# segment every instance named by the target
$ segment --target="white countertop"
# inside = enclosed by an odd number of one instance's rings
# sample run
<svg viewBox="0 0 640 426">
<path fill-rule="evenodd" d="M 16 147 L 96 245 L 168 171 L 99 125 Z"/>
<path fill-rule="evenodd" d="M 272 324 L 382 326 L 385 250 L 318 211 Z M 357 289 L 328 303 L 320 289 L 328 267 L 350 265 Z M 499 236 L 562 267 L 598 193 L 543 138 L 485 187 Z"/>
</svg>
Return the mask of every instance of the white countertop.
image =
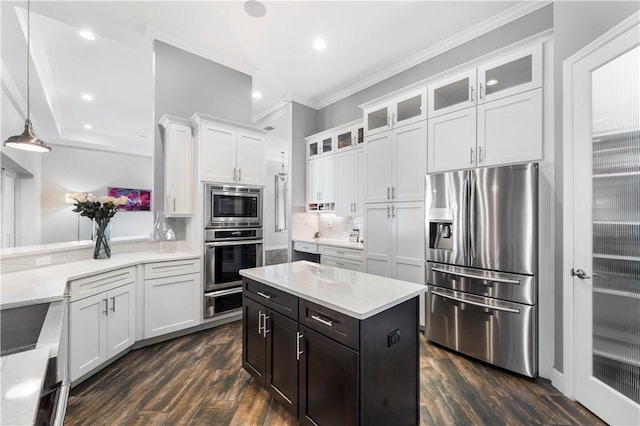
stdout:
<svg viewBox="0 0 640 426">
<path fill-rule="evenodd" d="M 41 392 L 49 358 L 49 348 L 40 348 L 5 356 L 0 358 L 1 409 L 0 420 L 0 425 L 33 425 L 36 420 Z"/>
<path fill-rule="evenodd" d="M 200 257 L 200 253 L 183 251 L 165 252 L 149 250 L 116 254 L 109 259 L 91 259 L 43 267 L 0 275 L 0 309 L 5 309 L 39 303 L 46 303 L 63 299 L 67 281 L 123 267 L 157 261 L 181 260 L 189 258 Z"/>
<path fill-rule="evenodd" d="M 240 274 L 246 277 L 337 311 L 358 319 L 365 319 L 412 298 L 426 292 L 427 287 L 423 285 L 322 265 L 305 261 L 240 270 Z"/>
<path fill-rule="evenodd" d="M 363 248 L 363 243 L 359 243 L 351 242 L 346 240 L 323 238 L 293 238 L 294 242 L 298 241 L 299 242 L 309 243 L 321 245 L 333 246 L 338 247 L 355 249 L 362 250 Z"/>
</svg>

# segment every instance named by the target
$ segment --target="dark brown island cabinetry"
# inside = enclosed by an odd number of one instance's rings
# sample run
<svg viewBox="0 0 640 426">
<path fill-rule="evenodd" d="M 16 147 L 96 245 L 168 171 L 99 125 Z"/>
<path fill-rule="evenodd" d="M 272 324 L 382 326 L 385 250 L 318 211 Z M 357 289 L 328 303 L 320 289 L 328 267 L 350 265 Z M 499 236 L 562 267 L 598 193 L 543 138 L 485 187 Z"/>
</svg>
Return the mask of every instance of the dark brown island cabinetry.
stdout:
<svg viewBox="0 0 640 426">
<path fill-rule="evenodd" d="M 358 319 L 267 285 L 244 277 L 243 282 L 243 367 L 262 386 L 297 418 L 300 424 L 321 425 L 414 425 L 419 423 L 419 393 L 418 296 L 414 297 L 364 319 Z"/>
</svg>

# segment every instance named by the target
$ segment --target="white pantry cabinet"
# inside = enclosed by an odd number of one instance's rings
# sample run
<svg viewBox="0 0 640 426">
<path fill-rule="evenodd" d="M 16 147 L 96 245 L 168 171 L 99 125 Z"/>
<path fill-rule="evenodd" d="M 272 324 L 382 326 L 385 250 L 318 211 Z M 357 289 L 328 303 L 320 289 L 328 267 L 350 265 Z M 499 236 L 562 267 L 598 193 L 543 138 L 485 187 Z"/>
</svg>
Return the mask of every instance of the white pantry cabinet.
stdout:
<svg viewBox="0 0 640 426">
<path fill-rule="evenodd" d="M 366 176 L 366 161 L 364 148 L 359 148 L 344 152 L 340 152 L 335 155 L 335 202 L 336 200 L 335 213 L 338 216 L 362 216 L 363 212 L 364 191 Z"/>
<path fill-rule="evenodd" d="M 84 375 L 134 344 L 135 339 L 135 267 L 115 270 L 70 282 L 69 355 L 70 378 L 72 382 Z"/>
<path fill-rule="evenodd" d="M 194 114 L 191 119 L 195 126 L 199 150 L 200 181 L 208 182 L 227 183 L 264 186 L 265 163 L 264 152 L 264 132 L 259 129 L 251 128 L 200 114 Z"/>
<path fill-rule="evenodd" d="M 368 136 L 421 121 L 427 119 L 427 113 L 426 102 L 427 98 L 426 85 L 421 85 L 407 93 L 392 95 L 388 98 L 372 105 L 371 103 L 361 106 L 364 110 L 364 135 Z"/>
<path fill-rule="evenodd" d="M 424 201 L 424 179 L 427 169 L 427 121 L 422 121 L 416 123 L 373 135 L 367 138 L 365 145 L 366 176 L 365 193 L 365 203 L 371 203 L 397 201 Z"/>
<path fill-rule="evenodd" d="M 189 216 L 194 214 L 194 195 L 193 174 L 194 154 L 192 133 L 190 121 L 185 119 L 168 115 L 164 115 L 158 123 L 164 128 L 164 211 L 169 216 Z"/>
<path fill-rule="evenodd" d="M 409 202 L 405 203 L 385 203 L 367 204 L 365 208 L 364 257 L 366 273 L 403 280 L 419 284 L 425 284 L 425 267 L 424 256 L 425 236 L 424 221 L 425 215 L 424 202 Z M 420 325 L 424 325 L 424 302 L 421 297 Z"/>
<path fill-rule="evenodd" d="M 203 293 L 200 270 L 200 258 L 150 263 L 145 264 L 145 288 L 144 338 L 146 339 L 199 325 L 202 317 L 201 308 Z"/>
</svg>

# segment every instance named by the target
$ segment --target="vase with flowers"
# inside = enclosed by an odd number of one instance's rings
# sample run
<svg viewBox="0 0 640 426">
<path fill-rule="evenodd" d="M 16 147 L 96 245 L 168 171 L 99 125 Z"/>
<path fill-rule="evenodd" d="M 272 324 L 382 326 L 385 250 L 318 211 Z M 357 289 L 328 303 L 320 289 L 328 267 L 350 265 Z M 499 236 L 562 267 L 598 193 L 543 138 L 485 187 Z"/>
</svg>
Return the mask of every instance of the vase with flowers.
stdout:
<svg viewBox="0 0 640 426">
<path fill-rule="evenodd" d="M 94 246 L 93 259 L 111 258 L 110 239 L 110 220 L 116 214 L 118 206 L 127 204 L 128 198 L 124 195 L 117 198 L 107 196 L 97 197 L 89 193 L 73 193 L 68 196 L 75 201 L 73 212 L 80 213 L 81 216 L 86 217 L 93 221 L 94 227 L 93 237 L 95 242 Z"/>
</svg>

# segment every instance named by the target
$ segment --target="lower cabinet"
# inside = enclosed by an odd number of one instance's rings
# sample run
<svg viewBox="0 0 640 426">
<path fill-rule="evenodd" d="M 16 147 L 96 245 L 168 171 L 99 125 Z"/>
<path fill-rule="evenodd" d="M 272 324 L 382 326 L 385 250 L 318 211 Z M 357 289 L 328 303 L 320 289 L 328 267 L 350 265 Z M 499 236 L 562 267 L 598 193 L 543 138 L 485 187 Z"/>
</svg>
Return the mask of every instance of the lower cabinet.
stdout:
<svg viewBox="0 0 640 426">
<path fill-rule="evenodd" d="M 135 285 L 132 283 L 96 294 L 70 303 L 70 331 L 69 335 L 70 347 L 70 380 L 74 381 L 135 343 Z"/>
<path fill-rule="evenodd" d="M 298 418 L 300 424 L 318 425 L 397 424 L 415 424 L 419 423 L 418 386 L 418 302 L 416 297 L 363 320 L 357 319 L 258 282 L 243 278 L 243 346 L 242 365 L 258 384 L 266 388 L 272 396 Z"/>
</svg>

